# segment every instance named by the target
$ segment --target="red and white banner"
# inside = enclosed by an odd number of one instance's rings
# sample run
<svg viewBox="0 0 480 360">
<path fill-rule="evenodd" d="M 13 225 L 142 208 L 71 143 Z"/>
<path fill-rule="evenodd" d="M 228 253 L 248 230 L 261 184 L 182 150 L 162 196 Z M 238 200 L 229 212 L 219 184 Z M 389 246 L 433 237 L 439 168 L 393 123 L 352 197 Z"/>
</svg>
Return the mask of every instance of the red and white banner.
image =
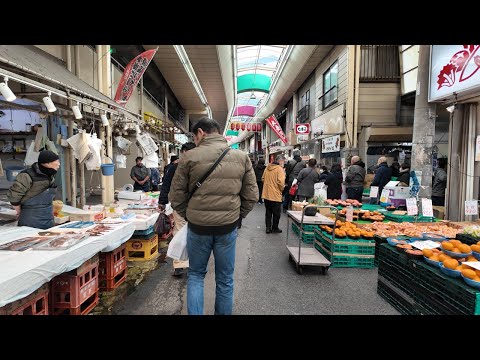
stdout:
<svg viewBox="0 0 480 360">
<path fill-rule="evenodd" d="M 153 49 L 154 50 L 149 50 L 142 53 L 132 60 L 126 67 L 123 74 L 118 86 L 115 97 L 115 102 L 121 105 L 125 106 L 129 99 L 133 91 L 136 87 L 141 77 L 145 71 L 157 50 Z"/>
<path fill-rule="evenodd" d="M 287 144 L 287 140 L 285 135 L 282 129 L 275 116 L 276 115 L 270 115 L 266 120 L 266 122 L 270 127 L 277 135 L 282 142 L 284 142 L 284 144 Z"/>
</svg>

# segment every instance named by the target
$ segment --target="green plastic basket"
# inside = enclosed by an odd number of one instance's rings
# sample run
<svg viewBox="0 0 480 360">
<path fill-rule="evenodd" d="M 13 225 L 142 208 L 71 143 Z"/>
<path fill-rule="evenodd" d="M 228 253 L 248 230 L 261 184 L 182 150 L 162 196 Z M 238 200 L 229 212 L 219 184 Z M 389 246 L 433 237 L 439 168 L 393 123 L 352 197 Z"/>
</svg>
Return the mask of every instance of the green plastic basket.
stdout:
<svg viewBox="0 0 480 360">
<path fill-rule="evenodd" d="M 327 241 L 322 237 L 320 240 L 323 246 L 329 251 L 333 253 L 339 253 L 359 255 L 375 255 L 375 246 L 370 246 L 364 243 L 364 245 L 359 244 L 359 245 L 342 244 L 342 242 L 336 241 L 333 244 Z M 343 241 L 344 244 L 347 241 Z"/>
<path fill-rule="evenodd" d="M 373 257 L 369 258 L 350 256 L 342 256 L 334 255 L 333 257 L 327 252 L 323 250 L 323 248 L 315 244 L 315 248 L 327 258 L 331 263 L 332 268 L 346 267 L 357 268 L 374 268 L 375 266 Z"/>
</svg>

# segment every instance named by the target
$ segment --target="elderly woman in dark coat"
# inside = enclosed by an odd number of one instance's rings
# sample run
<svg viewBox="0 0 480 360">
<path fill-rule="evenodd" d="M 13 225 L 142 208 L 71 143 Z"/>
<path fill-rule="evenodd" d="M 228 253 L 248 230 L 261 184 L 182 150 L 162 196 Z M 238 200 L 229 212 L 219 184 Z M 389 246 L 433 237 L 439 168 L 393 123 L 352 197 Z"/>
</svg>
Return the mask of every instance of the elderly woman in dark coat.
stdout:
<svg viewBox="0 0 480 360">
<path fill-rule="evenodd" d="M 299 174 L 297 179 L 298 185 L 298 190 L 297 194 L 300 201 L 308 200 L 314 196 L 314 184 L 320 182 L 320 175 L 316 168 L 316 159 L 309 159 L 307 168 L 301 170 Z"/>
</svg>

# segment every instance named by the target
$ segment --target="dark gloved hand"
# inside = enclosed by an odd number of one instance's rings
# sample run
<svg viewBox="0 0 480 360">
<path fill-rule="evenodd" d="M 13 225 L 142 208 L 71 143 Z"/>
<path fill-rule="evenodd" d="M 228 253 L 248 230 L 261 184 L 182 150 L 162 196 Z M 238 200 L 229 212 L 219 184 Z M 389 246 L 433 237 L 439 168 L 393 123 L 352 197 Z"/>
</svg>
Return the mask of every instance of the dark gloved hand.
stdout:
<svg viewBox="0 0 480 360">
<path fill-rule="evenodd" d="M 237 226 L 239 230 L 242 226 L 242 217 L 240 217 L 237 224 L 239 226 Z"/>
</svg>

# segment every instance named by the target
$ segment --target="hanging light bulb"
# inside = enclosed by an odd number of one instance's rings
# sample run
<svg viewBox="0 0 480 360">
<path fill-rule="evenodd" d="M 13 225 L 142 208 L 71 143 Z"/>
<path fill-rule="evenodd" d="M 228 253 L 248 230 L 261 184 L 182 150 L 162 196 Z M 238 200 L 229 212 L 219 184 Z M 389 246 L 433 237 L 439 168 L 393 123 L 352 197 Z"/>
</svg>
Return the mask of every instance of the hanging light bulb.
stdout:
<svg viewBox="0 0 480 360">
<path fill-rule="evenodd" d="M 47 96 L 43 98 L 43 101 L 49 113 L 50 112 L 54 112 L 57 110 L 51 98 L 51 91 L 50 93 L 49 91 Z"/>
<path fill-rule="evenodd" d="M 4 82 L 0 83 L 0 91 L 5 100 L 9 102 L 14 101 L 16 98 L 15 94 L 14 94 L 8 86 L 8 77 L 5 76 L 4 78 Z"/>
<path fill-rule="evenodd" d="M 82 119 L 83 116 L 82 115 L 79 108 L 79 103 L 78 101 L 76 105 L 72 106 L 72 110 L 74 114 L 75 118 L 75 119 L 80 120 L 78 119 Z"/>
</svg>

